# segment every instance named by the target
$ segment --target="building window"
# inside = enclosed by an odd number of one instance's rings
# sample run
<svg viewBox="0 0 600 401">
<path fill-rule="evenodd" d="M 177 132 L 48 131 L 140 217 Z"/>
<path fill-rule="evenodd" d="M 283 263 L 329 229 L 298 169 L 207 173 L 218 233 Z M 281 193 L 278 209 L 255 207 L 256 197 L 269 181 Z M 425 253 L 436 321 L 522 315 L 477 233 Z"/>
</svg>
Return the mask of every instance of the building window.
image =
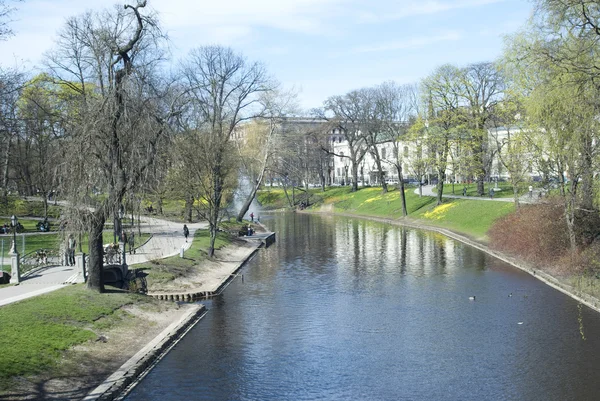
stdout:
<svg viewBox="0 0 600 401">
<path fill-rule="evenodd" d="M 386 148 L 382 148 L 381 157 L 383 159 L 387 158 L 386 157 Z"/>
<path fill-rule="evenodd" d="M 408 146 L 404 146 L 403 150 L 404 156 L 404 157 L 408 157 L 409 153 L 409 149 Z"/>
<path fill-rule="evenodd" d="M 341 176 L 341 170 L 338 166 L 337 171 L 337 176 Z"/>
</svg>

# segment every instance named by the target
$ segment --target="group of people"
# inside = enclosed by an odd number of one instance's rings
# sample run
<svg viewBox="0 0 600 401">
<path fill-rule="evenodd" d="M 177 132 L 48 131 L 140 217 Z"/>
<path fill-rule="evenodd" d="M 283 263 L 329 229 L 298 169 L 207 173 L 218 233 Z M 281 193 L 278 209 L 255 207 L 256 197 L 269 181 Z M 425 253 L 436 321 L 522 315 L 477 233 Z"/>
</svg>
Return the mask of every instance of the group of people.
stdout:
<svg viewBox="0 0 600 401">
<path fill-rule="evenodd" d="M 48 264 L 48 255 L 46 249 L 36 250 L 36 262 L 38 265 L 41 264 Z"/>
<path fill-rule="evenodd" d="M 123 242 L 124 246 L 128 245 L 129 247 L 129 254 L 135 254 L 135 232 L 131 230 L 128 236 L 124 230 L 123 230 L 121 234 L 121 241 Z"/>
<path fill-rule="evenodd" d="M 0 234 L 8 234 L 12 232 L 11 227 L 10 225 L 5 223 L 3 226 L 0 226 Z M 16 231 L 17 232 L 22 232 L 24 228 L 22 224 L 19 222 L 17 222 Z"/>
<path fill-rule="evenodd" d="M 36 225 L 37 229 L 38 229 L 43 232 L 47 232 L 50 231 L 50 225 L 47 218 L 44 219 L 44 220 L 37 223 Z"/>
</svg>

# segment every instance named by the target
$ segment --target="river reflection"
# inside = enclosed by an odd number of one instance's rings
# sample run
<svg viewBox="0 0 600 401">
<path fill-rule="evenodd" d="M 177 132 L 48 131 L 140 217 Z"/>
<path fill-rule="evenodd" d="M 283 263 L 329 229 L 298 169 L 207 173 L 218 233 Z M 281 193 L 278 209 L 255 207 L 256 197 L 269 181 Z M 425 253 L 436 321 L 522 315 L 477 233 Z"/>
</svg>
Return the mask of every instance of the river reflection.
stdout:
<svg viewBox="0 0 600 401">
<path fill-rule="evenodd" d="M 557 400 L 598 400 L 600 384 L 598 380 L 600 315 L 584 307 L 583 314 L 586 342 L 579 335 L 577 303 L 529 276 L 481 252 L 440 235 L 354 219 L 290 214 L 261 220 L 277 233 L 277 243 L 257 256 L 243 271 L 244 280 L 235 280 L 221 297 L 207 303 L 210 312 L 157 366 L 129 396 L 128 400 Z"/>
</svg>

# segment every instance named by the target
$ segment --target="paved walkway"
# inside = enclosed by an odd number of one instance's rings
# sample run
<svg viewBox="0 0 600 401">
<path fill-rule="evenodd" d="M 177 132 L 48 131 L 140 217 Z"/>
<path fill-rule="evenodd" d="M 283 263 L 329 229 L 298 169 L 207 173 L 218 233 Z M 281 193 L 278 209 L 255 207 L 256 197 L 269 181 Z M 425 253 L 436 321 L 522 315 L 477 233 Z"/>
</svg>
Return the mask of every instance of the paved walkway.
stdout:
<svg viewBox="0 0 600 401">
<path fill-rule="evenodd" d="M 178 255 L 181 248 L 188 249 L 191 245 L 196 229 L 207 228 L 208 224 L 204 222 L 200 223 L 188 224 L 190 235 L 186 244 L 183 234 L 183 224 L 145 216 L 142 220 L 142 232 L 152 233 L 152 238 L 137 249 L 135 254 L 126 256 L 127 265 L 133 265 L 167 257 Z M 0 306 L 56 290 L 70 284 L 84 282 L 82 274 L 74 266 L 55 266 L 38 270 L 22 277 L 19 285 L 0 288 Z"/>
<path fill-rule="evenodd" d="M 473 196 L 451 195 L 451 184 L 445 184 L 443 196 L 445 198 L 467 199 L 474 200 L 492 201 L 503 202 L 514 202 L 514 197 L 495 197 L 492 199 L 488 196 Z M 522 195 L 519 199 L 519 203 L 536 203 L 539 199 L 540 190 L 534 189 L 531 199 L 528 194 Z M 436 185 L 425 185 L 421 187 L 423 196 L 437 197 L 437 192 L 435 191 Z M 458 188 L 461 192 L 463 187 L 460 185 L 455 185 L 455 192 Z M 419 187 L 414 190 L 414 194 L 419 194 Z"/>
</svg>

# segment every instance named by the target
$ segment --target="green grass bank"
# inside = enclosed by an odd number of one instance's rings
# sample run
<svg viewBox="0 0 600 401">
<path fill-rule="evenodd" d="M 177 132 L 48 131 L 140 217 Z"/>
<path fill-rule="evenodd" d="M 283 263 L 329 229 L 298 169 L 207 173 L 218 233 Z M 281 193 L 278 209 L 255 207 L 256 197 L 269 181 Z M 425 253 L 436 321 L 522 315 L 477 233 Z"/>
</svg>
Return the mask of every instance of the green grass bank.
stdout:
<svg viewBox="0 0 600 401">
<path fill-rule="evenodd" d="M 116 325 L 128 324 L 129 316 L 122 308 L 127 305 L 136 305 L 142 308 L 156 308 L 159 303 L 151 298 L 131 293 L 99 293 L 86 290 L 83 284 L 68 287 L 16 303 L 3 306 L 0 310 L 0 346 L 3 350 L 0 355 L 0 391 L 5 390 L 15 385 L 15 377 L 28 376 L 60 370 L 63 352 L 73 346 L 97 339 L 100 334 Z"/>
<path fill-rule="evenodd" d="M 437 206 L 435 198 L 428 196 L 420 196 L 414 192 L 415 187 L 407 187 L 405 193 L 408 214 L 408 218 L 421 224 L 445 228 L 468 236 L 479 241 L 487 242 L 487 231 L 497 219 L 514 211 L 514 204 L 509 202 L 493 202 L 474 199 L 445 199 L 442 205 Z M 318 212 L 325 212 L 394 219 L 402 219 L 402 209 L 399 190 L 391 187 L 389 192 L 383 193 L 381 188 L 377 187 L 362 188 L 353 193 L 350 187 L 327 188 L 325 192 L 319 189 L 311 190 L 309 194 L 311 205 L 308 210 Z M 258 192 L 257 201 L 266 209 L 280 209 L 289 207 L 288 201 L 283 189 L 273 189 L 269 188 Z M 296 191 L 296 196 L 307 196 L 302 192 Z"/>
</svg>

